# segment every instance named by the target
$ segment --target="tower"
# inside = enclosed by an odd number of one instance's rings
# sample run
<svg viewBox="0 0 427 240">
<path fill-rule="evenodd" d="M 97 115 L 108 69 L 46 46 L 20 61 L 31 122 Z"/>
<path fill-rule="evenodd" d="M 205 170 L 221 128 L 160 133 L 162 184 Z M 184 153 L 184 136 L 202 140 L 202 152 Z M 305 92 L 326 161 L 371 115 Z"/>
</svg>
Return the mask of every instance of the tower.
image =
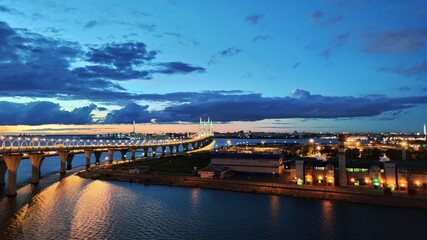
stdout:
<svg viewBox="0 0 427 240">
<path fill-rule="evenodd" d="M 200 132 L 207 133 L 211 133 L 212 129 L 212 120 L 210 120 L 209 116 L 207 121 L 203 120 L 202 119 L 200 116 L 199 131 Z"/>
<path fill-rule="evenodd" d="M 135 133 L 136 132 L 135 129 L 135 119 L 133 122 L 133 131 L 131 132 Z"/>
<path fill-rule="evenodd" d="M 427 134 L 426 124 L 425 123 L 423 127 L 424 127 L 423 131 L 424 129 L 424 136 L 426 136 Z"/>
<path fill-rule="evenodd" d="M 345 137 L 343 134 L 339 134 L 338 138 L 339 142 L 339 155 L 338 159 L 339 165 L 339 186 L 347 186 L 347 175 L 346 168 L 345 149 Z"/>
</svg>

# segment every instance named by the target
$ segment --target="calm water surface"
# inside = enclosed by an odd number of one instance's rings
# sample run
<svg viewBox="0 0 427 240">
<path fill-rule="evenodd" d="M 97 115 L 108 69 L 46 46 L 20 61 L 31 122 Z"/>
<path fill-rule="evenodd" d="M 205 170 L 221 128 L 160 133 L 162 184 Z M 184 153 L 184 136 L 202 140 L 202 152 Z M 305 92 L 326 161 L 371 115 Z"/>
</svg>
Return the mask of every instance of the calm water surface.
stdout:
<svg viewBox="0 0 427 240">
<path fill-rule="evenodd" d="M 45 175 L 38 186 L 26 185 L 22 176 L 17 198 L 4 198 L 4 190 L 0 199 L 0 239 L 425 239 L 427 232 L 427 210 L 422 210 L 385 207 L 306 199 L 301 199 L 193 188 L 188 188 L 135 184 L 122 182 L 109 182 L 97 180 L 86 180 L 73 175 L 60 179 L 59 174 Z M 52 173 L 59 167 L 59 163 L 49 169 Z"/>
</svg>

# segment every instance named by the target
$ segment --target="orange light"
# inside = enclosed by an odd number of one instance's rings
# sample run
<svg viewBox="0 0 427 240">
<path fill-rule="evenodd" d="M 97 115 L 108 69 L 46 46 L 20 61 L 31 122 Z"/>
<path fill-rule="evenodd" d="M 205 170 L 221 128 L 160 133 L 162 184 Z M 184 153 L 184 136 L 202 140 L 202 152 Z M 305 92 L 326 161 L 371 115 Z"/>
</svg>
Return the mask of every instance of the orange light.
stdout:
<svg viewBox="0 0 427 240">
<path fill-rule="evenodd" d="M 351 180 L 350 181 L 354 183 L 355 182 L 355 178 L 351 178 Z"/>
</svg>

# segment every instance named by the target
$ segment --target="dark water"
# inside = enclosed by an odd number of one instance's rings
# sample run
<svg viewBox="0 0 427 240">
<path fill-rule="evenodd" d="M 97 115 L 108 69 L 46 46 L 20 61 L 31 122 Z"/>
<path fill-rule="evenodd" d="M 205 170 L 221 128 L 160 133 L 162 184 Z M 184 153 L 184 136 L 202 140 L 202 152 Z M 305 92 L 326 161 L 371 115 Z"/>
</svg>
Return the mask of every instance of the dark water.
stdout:
<svg viewBox="0 0 427 240">
<path fill-rule="evenodd" d="M 82 179 L 77 176 L 70 176 L 46 188 L 28 200 L 28 203 L 16 208 L 16 214 L 2 223 L 0 239 L 185 239 L 396 239 L 424 239 L 427 229 L 427 211 L 421 210 L 360 205 L 337 202 L 301 199 L 202 189 L 133 184 L 129 183 Z M 18 198 L 14 201 L 3 199 L 0 203 L 0 209 L 18 205 L 24 193 L 20 192 Z"/>
<path fill-rule="evenodd" d="M 160 186 L 82 179 L 73 175 L 61 179 L 57 173 L 59 166 L 59 159 L 45 159 L 42 169 L 43 178 L 37 187 L 26 184 L 27 178 L 31 177 L 29 164 L 25 165 L 28 160 L 22 161 L 18 177 L 21 187 L 16 198 L 4 198 L 4 190 L 0 198 L 0 239 L 425 239 L 427 232 L 427 210 L 396 208 L 366 205 L 350 204 L 339 202 L 291 198 L 203 189 Z M 84 156 L 73 161 L 73 166 L 84 165 Z"/>
</svg>

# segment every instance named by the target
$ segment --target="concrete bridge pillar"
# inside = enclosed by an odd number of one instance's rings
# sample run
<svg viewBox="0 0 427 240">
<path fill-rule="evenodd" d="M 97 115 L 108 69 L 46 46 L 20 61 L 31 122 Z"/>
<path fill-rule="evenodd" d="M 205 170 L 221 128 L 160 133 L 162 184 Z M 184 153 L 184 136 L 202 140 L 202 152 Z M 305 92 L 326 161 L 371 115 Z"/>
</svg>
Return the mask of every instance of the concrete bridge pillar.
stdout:
<svg viewBox="0 0 427 240">
<path fill-rule="evenodd" d="M 46 157 L 42 157 L 41 162 L 40 160 L 39 174 L 39 179 L 42 178 L 41 171 L 41 167 L 45 158 Z"/>
<path fill-rule="evenodd" d="M 32 178 L 31 183 L 33 184 L 37 184 L 39 183 L 40 175 L 40 169 L 43 158 L 43 153 L 31 153 L 33 154 L 29 154 L 29 158 L 32 165 Z"/>
<path fill-rule="evenodd" d="M 188 149 L 189 143 L 187 143 L 183 144 L 184 153 L 186 151 L 188 151 Z"/>
<path fill-rule="evenodd" d="M 134 148 L 130 148 L 129 150 L 131 153 L 131 160 L 135 160 L 136 158 L 136 149 Z"/>
<path fill-rule="evenodd" d="M 114 149 L 108 149 L 109 159 L 109 160 L 110 165 L 113 161 L 114 155 Z"/>
<path fill-rule="evenodd" d="M 172 146 L 169 146 L 170 151 L 170 155 L 173 156 L 174 154 L 174 145 L 170 145 Z"/>
<path fill-rule="evenodd" d="M 98 165 L 100 164 L 100 157 L 102 153 L 103 152 L 94 152 L 95 158 L 95 164 Z"/>
<path fill-rule="evenodd" d="M 143 149 L 144 153 L 144 157 L 148 157 L 148 152 L 149 154 L 148 150 L 150 149 L 146 148 L 145 148 Z"/>
<path fill-rule="evenodd" d="M 126 149 L 122 149 L 124 150 L 120 150 L 122 156 L 121 157 L 122 160 L 126 160 L 126 154 L 128 150 Z"/>
<path fill-rule="evenodd" d="M 6 164 L 3 159 L 4 158 L 0 157 L 0 184 L 1 186 L 4 185 L 5 181 L 5 175 L 7 168 Z"/>
<path fill-rule="evenodd" d="M 84 150 L 85 157 L 86 161 L 86 168 L 87 170 L 90 166 L 90 158 L 92 154 L 92 151 L 90 150 Z"/>
<path fill-rule="evenodd" d="M 71 170 L 72 168 L 72 161 L 74 157 L 74 153 L 71 153 L 70 155 L 69 153 L 66 159 L 67 163 L 67 170 Z"/>
<path fill-rule="evenodd" d="M 155 157 L 156 155 L 156 153 L 157 147 L 152 147 L 152 157 Z"/>
<path fill-rule="evenodd" d="M 58 151 L 58 155 L 60 160 L 60 174 L 65 174 L 66 172 L 66 168 L 65 166 L 66 160 L 68 156 L 69 152 L 67 151 Z"/>
<path fill-rule="evenodd" d="M 163 158 L 166 154 L 166 147 L 165 146 L 161 146 L 161 155 Z"/>
<path fill-rule="evenodd" d="M 8 174 L 8 190 L 7 195 L 10 196 L 16 196 L 16 187 L 17 173 L 17 169 L 22 159 L 22 154 L 18 154 L 16 155 L 4 155 L 3 157 L 5 162 L 7 166 Z"/>
</svg>

